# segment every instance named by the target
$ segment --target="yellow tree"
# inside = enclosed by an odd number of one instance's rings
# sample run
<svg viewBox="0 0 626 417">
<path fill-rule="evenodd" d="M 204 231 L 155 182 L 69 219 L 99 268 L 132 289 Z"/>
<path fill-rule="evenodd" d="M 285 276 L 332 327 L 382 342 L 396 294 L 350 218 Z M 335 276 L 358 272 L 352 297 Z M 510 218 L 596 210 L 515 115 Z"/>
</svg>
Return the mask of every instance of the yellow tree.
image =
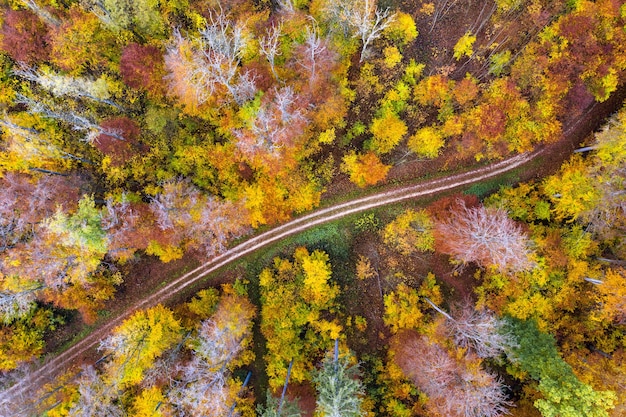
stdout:
<svg viewBox="0 0 626 417">
<path fill-rule="evenodd" d="M 404 255 L 409 255 L 417 251 L 432 251 L 434 248 L 433 223 L 429 215 L 425 210 L 420 210 L 416 211 L 409 209 L 397 217 L 390 223 L 386 225 L 382 232 L 382 236 L 385 244 L 390 245 Z"/>
<path fill-rule="evenodd" d="M 145 371 L 154 364 L 154 360 L 170 347 L 179 342 L 182 336 L 182 328 L 172 311 L 161 305 L 145 310 L 138 311 L 114 330 L 112 335 L 101 341 L 99 349 L 103 351 L 105 355 L 110 355 L 111 359 L 106 365 L 106 378 L 114 385 L 125 388 L 141 382 Z"/>
</svg>

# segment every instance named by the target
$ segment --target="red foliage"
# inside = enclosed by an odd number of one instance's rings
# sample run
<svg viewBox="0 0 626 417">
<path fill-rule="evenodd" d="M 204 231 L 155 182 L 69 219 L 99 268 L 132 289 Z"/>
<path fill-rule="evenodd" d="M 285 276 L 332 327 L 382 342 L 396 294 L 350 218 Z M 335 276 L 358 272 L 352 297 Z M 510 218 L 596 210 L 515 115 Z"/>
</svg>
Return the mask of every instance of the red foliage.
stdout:
<svg viewBox="0 0 626 417">
<path fill-rule="evenodd" d="M 124 50 L 121 56 L 120 71 L 124 82 L 129 86 L 136 89 L 144 89 L 156 97 L 165 95 L 165 91 L 163 79 L 166 75 L 163 54 L 157 47 L 149 45 L 142 45 L 135 43 L 130 43 Z"/>
<path fill-rule="evenodd" d="M 120 117 L 107 120 L 100 125 L 105 130 L 116 134 L 123 137 L 125 141 L 106 134 L 100 134 L 94 142 L 95 147 L 103 153 L 111 158 L 111 165 L 118 166 L 123 164 L 133 156 L 133 151 L 140 133 L 140 129 L 134 121 L 125 117 Z"/>
<path fill-rule="evenodd" d="M 30 65 L 36 62 L 45 61 L 49 56 L 47 43 L 48 31 L 46 26 L 33 12 L 26 10 L 8 10 L 5 15 L 5 19 L 1 30 L 2 38 L 1 48 L 8 53 L 14 60 L 25 63 Z"/>
<path fill-rule="evenodd" d="M 448 197 L 445 197 L 438 200 L 429 205 L 427 209 L 435 221 L 441 221 L 446 219 L 450 211 L 458 210 L 462 204 L 469 208 L 479 206 L 480 203 L 477 196 L 472 194 L 455 194 Z"/>
</svg>

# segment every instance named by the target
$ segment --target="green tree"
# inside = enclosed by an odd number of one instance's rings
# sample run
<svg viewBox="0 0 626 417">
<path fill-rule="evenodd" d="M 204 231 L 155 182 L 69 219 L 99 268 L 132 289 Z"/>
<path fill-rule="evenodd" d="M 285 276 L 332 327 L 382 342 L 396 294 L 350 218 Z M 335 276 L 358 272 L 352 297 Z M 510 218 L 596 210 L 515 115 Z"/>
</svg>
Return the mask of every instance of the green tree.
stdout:
<svg viewBox="0 0 626 417">
<path fill-rule="evenodd" d="M 595 391 L 591 386 L 580 381 L 573 372 L 572 368 L 560 356 L 554 339 L 551 335 L 541 332 L 534 321 L 524 321 L 510 317 L 505 320 L 504 329 L 516 338 L 517 343 L 508 347 L 507 352 L 508 358 L 523 371 L 528 373 L 531 378 L 539 381 L 538 389 L 544 397 L 535 401 L 535 405 L 541 412 L 544 417 L 609 417 L 608 410 L 614 407 L 615 393 L 611 391 Z"/>
<path fill-rule="evenodd" d="M 359 374 L 357 366 L 351 363 L 351 359 L 349 355 L 339 355 L 337 346 L 336 344 L 334 355 L 327 355 L 323 361 L 319 370 L 314 374 L 313 379 L 317 392 L 316 410 L 319 415 L 325 417 L 358 417 L 362 415 L 361 410 L 362 397 L 364 393 L 364 388 L 359 378 Z"/>
</svg>

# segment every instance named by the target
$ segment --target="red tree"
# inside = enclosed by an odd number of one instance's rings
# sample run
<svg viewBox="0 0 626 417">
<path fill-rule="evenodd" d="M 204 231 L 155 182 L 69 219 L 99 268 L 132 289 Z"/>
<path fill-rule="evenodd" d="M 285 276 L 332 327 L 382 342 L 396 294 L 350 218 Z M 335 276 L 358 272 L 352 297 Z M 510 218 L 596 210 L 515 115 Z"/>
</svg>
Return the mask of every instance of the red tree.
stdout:
<svg viewBox="0 0 626 417">
<path fill-rule="evenodd" d="M 36 62 L 45 61 L 48 57 L 48 47 L 47 43 L 48 33 L 47 27 L 39 19 L 35 14 L 27 10 L 9 10 L 6 12 L 1 31 L 2 37 L 2 42 L 1 47 L 5 51 L 15 60 L 23 63 L 32 64 Z"/>
<path fill-rule="evenodd" d="M 166 75 L 163 54 L 157 47 L 150 45 L 142 45 L 135 43 L 130 43 L 121 54 L 120 72 L 125 83 L 129 86 L 136 89 L 143 89 L 155 96 L 161 96 L 165 94 L 163 79 Z"/>
<path fill-rule="evenodd" d="M 116 136 L 113 136 L 103 133 L 98 136 L 94 142 L 94 146 L 100 150 L 104 154 L 111 158 L 111 164 L 115 166 L 124 164 L 127 160 L 131 158 L 133 154 L 133 148 L 136 143 L 140 133 L 140 129 L 134 121 L 126 117 L 119 117 L 106 120 L 100 126 L 104 132 L 110 132 Z M 120 137 L 125 139 L 120 141 Z"/>
</svg>

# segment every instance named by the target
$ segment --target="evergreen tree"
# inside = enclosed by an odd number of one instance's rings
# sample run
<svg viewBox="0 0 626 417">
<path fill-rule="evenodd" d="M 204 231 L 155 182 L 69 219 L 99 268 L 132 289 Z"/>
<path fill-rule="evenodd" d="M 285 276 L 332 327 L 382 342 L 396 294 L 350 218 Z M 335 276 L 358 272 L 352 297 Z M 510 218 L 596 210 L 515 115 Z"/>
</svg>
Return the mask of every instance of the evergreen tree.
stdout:
<svg viewBox="0 0 626 417">
<path fill-rule="evenodd" d="M 315 374 L 313 378 L 317 391 L 317 411 L 319 415 L 330 417 L 356 417 L 361 415 L 361 408 L 363 389 L 362 383 L 358 378 L 359 374 L 357 366 L 351 364 L 349 356 L 339 356 L 336 345 L 334 358 L 328 354 L 323 361 L 321 367 Z"/>
</svg>

